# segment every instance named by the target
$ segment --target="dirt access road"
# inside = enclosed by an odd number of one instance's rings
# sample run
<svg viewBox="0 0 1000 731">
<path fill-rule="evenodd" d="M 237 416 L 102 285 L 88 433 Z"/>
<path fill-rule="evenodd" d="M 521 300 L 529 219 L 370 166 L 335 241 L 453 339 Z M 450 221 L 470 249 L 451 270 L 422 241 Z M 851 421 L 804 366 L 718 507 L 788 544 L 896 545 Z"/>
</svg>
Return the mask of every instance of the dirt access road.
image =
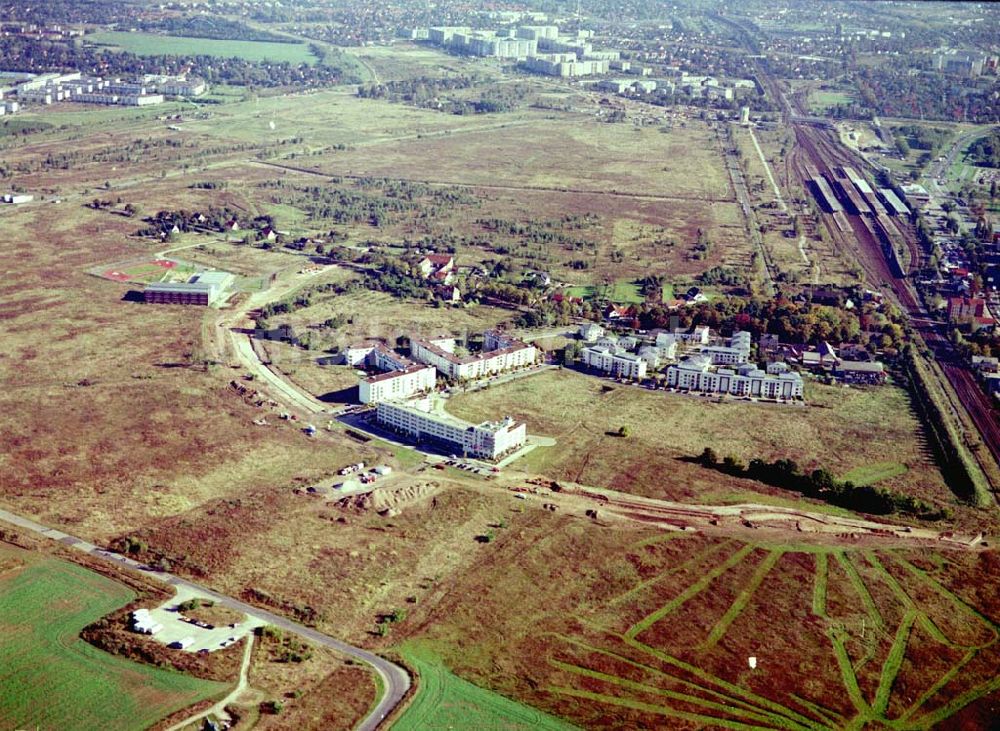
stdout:
<svg viewBox="0 0 1000 731">
<path fill-rule="evenodd" d="M 232 721 L 231 717 L 225 710 L 227 706 L 237 701 L 238 699 L 248 687 L 248 673 L 254 641 L 254 635 L 248 635 L 240 670 L 239 679 L 237 685 L 232 692 L 209 708 L 185 719 L 167 729 L 167 731 L 179 731 L 187 726 L 210 716 L 214 716 L 225 721 Z"/>
<path fill-rule="evenodd" d="M 478 489 L 501 490 L 518 494 L 550 511 L 560 511 L 604 523 L 630 521 L 674 531 L 701 532 L 751 540 L 813 542 L 828 545 L 869 545 L 884 548 L 923 545 L 960 550 L 984 550 L 990 546 L 983 534 L 957 535 L 950 531 L 939 531 L 917 526 L 891 524 L 804 509 L 751 503 L 732 505 L 698 505 L 641 497 L 613 490 L 564 482 L 557 483 L 540 476 L 528 476 L 524 479 L 510 473 L 497 482 L 479 482 Z M 470 478 L 456 481 L 472 487 Z"/>
</svg>

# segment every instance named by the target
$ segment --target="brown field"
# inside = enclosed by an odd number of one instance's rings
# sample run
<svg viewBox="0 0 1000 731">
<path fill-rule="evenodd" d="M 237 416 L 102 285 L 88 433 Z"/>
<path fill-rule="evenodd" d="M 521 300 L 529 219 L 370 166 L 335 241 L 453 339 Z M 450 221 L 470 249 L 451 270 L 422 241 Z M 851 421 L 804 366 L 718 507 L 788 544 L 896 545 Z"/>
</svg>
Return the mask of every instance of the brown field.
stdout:
<svg viewBox="0 0 1000 731">
<path fill-rule="evenodd" d="M 956 698 L 956 708 L 970 702 L 959 718 L 981 720 L 964 727 L 982 729 L 1000 684 L 989 664 L 997 660 L 997 594 L 968 598 L 961 579 L 964 572 L 980 571 L 979 586 L 999 569 L 995 554 L 872 553 L 842 552 L 791 545 L 754 545 L 696 537 L 674 537 L 653 532 L 626 539 L 618 530 L 589 527 L 567 518 L 549 518 L 547 531 L 536 525 L 499 540 L 498 545 L 437 604 L 419 608 L 413 635 L 431 642 L 459 674 L 589 728 L 704 728 L 751 722 L 780 727 L 842 728 L 854 721 L 911 718 L 915 728 L 926 728 L 954 711 L 945 705 Z M 909 568 L 934 557 L 948 566 L 940 585 L 930 582 Z M 886 582 L 881 566 L 901 576 L 897 588 Z M 948 681 L 944 674 L 964 661 L 964 669 Z M 849 659 L 846 668 L 835 660 L 841 646 Z M 950 621 L 943 615 L 957 612 L 967 620 Z M 896 641 L 914 623 L 904 646 Z M 774 618 L 781 616 L 782 632 L 774 632 Z M 748 667 L 749 656 L 758 658 L 756 671 Z M 940 677 L 941 689 L 924 697 Z"/>
<path fill-rule="evenodd" d="M 6 386 L 0 400 L 5 417 L 0 423 L 0 439 L 3 443 L 4 499 L 8 505 L 46 521 L 67 525 L 98 539 L 107 539 L 161 515 L 172 515 L 211 500 L 241 494 L 248 485 L 288 485 L 297 474 L 320 477 L 353 458 L 358 446 L 342 437 L 326 435 L 327 448 L 321 450 L 289 424 L 261 430 L 250 423 L 260 415 L 226 387 L 229 380 L 240 373 L 223 367 L 198 365 L 204 351 L 199 341 L 202 325 L 217 313 L 182 307 L 151 307 L 121 300 L 130 287 L 89 276 L 85 270 L 101 262 L 123 259 L 141 246 L 121 234 L 134 224 L 87 209 L 71 210 L 76 226 L 47 215 L 53 209 L 34 207 L 7 214 L 0 237 L 0 266 L 19 273 L 0 289 L 0 317 L 4 320 L 6 348 L 0 360 L 0 377 Z"/>
<path fill-rule="evenodd" d="M 505 385 L 452 398 L 447 407 L 455 415 L 475 421 L 490 414 L 509 413 L 527 423 L 530 432 L 557 438 L 556 447 L 535 449 L 524 461 L 523 468 L 571 481 L 606 486 L 651 496 L 711 502 L 734 488 L 734 484 L 771 495 L 783 493 L 753 482 L 734 480 L 683 461 L 711 445 L 721 456 L 732 455 L 745 462 L 752 458 L 794 458 L 805 470 L 823 467 L 838 475 L 869 464 L 887 462 L 905 464 L 906 472 L 879 484 L 947 504 L 954 501 L 929 455 L 920 426 L 903 390 L 889 386 L 875 390 L 844 389 L 807 383 L 805 408 L 740 403 L 714 403 L 706 398 L 648 391 L 562 370 L 516 381 Z M 626 440 L 611 434 L 625 424 L 633 433 Z"/>
<path fill-rule="evenodd" d="M 419 333 L 430 335 L 446 333 L 478 333 L 513 319 L 518 313 L 512 310 L 485 305 L 449 306 L 436 307 L 425 301 L 397 298 L 387 293 L 362 289 L 339 296 L 320 293 L 313 298 L 313 305 L 274 318 L 275 322 L 288 323 L 301 333 L 308 333 L 314 350 L 342 347 L 374 338 L 382 338 L 393 344 L 398 336 Z M 318 327 L 335 316 L 348 320 L 343 326 L 334 329 Z"/>
<path fill-rule="evenodd" d="M 318 158 L 309 161 L 309 166 L 327 173 L 400 177 L 462 184 L 520 188 L 538 187 L 697 200 L 733 200 L 715 134 L 697 123 L 665 133 L 653 128 L 637 128 L 622 124 L 606 124 L 569 117 L 550 120 L 535 118 L 529 129 L 516 125 L 483 131 L 470 131 L 457 136 L 435 136 L 333 155 L 329 160 Z"/>
<path fill-rule="evenodd" d="M 361 666 L 343 658 L 328 648 L 305 645 L 285 634 L 267 632 L 256 639 L 248 677 L 250 688 L 233 710 L 240 721 L 234 729 L 282 729 L 295 728 L 352 729 L 375 701 L 376 689 L 371 674 Z M 301 652 L 306 659 L 289 661 L 286 654 L 289 648 Z M 279 713 L 274 713 L 271 704 L 277 700 L 282 707 Z"/>
<path fill-rule="evenodd" d="M 381 79 L 401 79 L 449 76 L 472 71 L 478 74 L 488 73 L 489 69 L 477 61 L 446 53 L 432 47 L 402 42 L 398 42 L 389 47 L 380 47 L 376 46 L 357 49 L 353 53 L 376 70 Z"/>
</svg>

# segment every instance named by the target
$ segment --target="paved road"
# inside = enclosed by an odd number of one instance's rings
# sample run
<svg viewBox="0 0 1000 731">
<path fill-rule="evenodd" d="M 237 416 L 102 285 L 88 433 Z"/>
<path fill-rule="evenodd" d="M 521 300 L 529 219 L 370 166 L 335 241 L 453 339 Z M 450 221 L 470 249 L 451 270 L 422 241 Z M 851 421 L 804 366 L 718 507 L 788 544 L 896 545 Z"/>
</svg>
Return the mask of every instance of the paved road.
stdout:
<svg viewBox="0 0 1000 731">
<path fill-rule="evenodd" d="M 356 727 L 356 731 L 375 731 L 384 719 L 400 702 L 410 687 L 411 679 L 403 668 L 362 648 L 358 648 L 276 614 L 214 591 L 208 588 L 169 573 L 152 571 L 140 563 L 124 556 L 108 551 L 58 530 L 46 527 L 22 516 L 0 509 L 0 519 L 15 526 L 58 542 L 92 556 L 132 568 L 153 579 L 177 587 L 184 587 L 221 605 L 297 635 L 318 645 L 322 645 L 363 662 L 372 667 L 381 679 L 383 694 L 373 709 Z"/>
<path fill-rule="evenodd" d="M 937 179 L 946 179 L 947 175 L 957 156 L 970 144 L 976 139 L 989 133 L 991 125 L 983 125 L 961 135 L 952 143 L 947 152 L 940 156 L 946 158 L 942 160 L 936 160 L 932 163 L 924 174 L 924 179 L 928 184 L 928 188 L 933 194 L 940 195 L 948 193 L 937 184 Z"/>
</svg>

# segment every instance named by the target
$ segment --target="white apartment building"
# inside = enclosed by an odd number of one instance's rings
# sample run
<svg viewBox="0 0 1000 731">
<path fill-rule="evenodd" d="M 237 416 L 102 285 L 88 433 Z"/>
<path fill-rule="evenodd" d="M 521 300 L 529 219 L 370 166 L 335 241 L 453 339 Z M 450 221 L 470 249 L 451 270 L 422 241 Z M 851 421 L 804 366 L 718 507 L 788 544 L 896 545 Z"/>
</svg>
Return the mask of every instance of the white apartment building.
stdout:
<svg viewBox="0 0 1000 731">
<path fill-rule="evenodd" d="M 344 350 L 345 363 L 353 367 L 368 367 L 382 371 L 403 370 L 414 364 L 411 360 L 389 348 L 381 342 L 369 342 L 358 345 L 350 346 Z"/>
<path fill-rule="evenodd" d="M 359 385 L 359 400 L 363 403 L 380 403 L 390 400 L 406 399 L 416 395 L 434 390 L 436 383 L 436 371 L 432 366 L 412 365 L 402 370 L 392 370 L 388 372 L 375 375 L 362 380 Z"/>
<path fill-rule="evenodd" d="M 712 365 L 737 365 L 745 363 L 749 360 L 751 348 L 751 336 L 749 332 L 738 332 L 734 333 L 727 346 L 716 345 L 702 347 L 699 352 L 710 357 Z"/>
<path fill-rule="evenodd" d="M 597 369 L 621 377 L 639 379 L 645 377 L 647 370 L 647 360 L 640 356 L 611 347 L 597 345 L 582 349 L 581 356 L 582 360 L 588 367 Z"/>
<path fill-rule="evenodd" d="M 541 54 L 527 58 L 523 65 L 529 70 L 540 74 L 568 78 L 604 74 L 608 72 L 609 61 L 600 59 L 579 61 L 574 53 L 554 53 L 552 54 Z"/>
<path fill-rule="evenodd" d="M 517 28 L 516 33 L 517 37 L 531 40 L 550 39 L 554 39 L 558 37 L 559 29 L 557 25 L 526 25 Z"/>
<path fill-rule="evenodd" d="M 661 357 L 667 359 L 675 359 L 677 355 L 678 343 L 676 336 L 669 333 L 657 333 L 655 340 L 655 346 L 660 352 Z"/>
<path fill-rule="evenodd" d="M 442 375 L 455 380 L 471 380 L 531 365 L 536 362 L 537 352 L 534 346 L 497 334 L 487 333 L 485 339 L 486 350 L 478 354 L 462 357 L 454 355 L 454 339 L 425 340 L 411 336 L 410 349 L 412 359 L 435 367 Z M 500 345 L 492 349 L 488 348 Z"/>
<path fill-rule="evenodd" d="M 593 342 L 605 335 L 605 331 L 603 327 L 594 323 L 590 323 L 580 326 L 578 333 L 581 339 L 586 342 Z"/>
<path fill-rule="evenodd" d="M 205 81 L 196 77 L 166 77 L 164 80 L 155 82 L 155 89 L 160 93 L 169 96 L 199 96 L 208 92 L 208 87 Z"/>
<path fill-rule="evenodd" d="M 690 332 L 680 329 L 675 330 L 673 334 L 677 341 L 690 345 L 708 345 L 710 341 L 710 328 L 704 325 L 697 326 Z"/>
<path fill-rule="evenodd" d="M 463 456 L 495 460 L 520 448 L 526 441 L 526 426 L 522 423 L 516 423 L 510 416 L 496 422 L 486 422 L 476 425 L 457 419 L 440 411 L 435 411 L 430 399 L 424 398 L 402 403 L 384 401 L 377 404 L 377 419 L 379 423 L 416 441 L 436 443 Z"/>
<path fill-rule="evenodd" d="M 793 372 L 787 372 L 774 375 L 766 373 L 752 364 L 742 364 L 736 370 L 713 367 L 710 356 L 700 354 L 691 357 L 676 365 L 669 366 L 667 370 L 667 386 L 697 392 L 728 394 L 736 396 L 778 399 L 801 399 L 803 395 L 803 384 L 800 374 Z"/>
</svg>

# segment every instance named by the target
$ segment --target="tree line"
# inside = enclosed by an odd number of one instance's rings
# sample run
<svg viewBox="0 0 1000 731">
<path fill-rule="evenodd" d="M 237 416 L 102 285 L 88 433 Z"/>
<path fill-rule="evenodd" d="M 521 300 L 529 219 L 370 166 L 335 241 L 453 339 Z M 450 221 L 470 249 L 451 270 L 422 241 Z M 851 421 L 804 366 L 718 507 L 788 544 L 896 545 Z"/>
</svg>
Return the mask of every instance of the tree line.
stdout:
<svg viewBox="0 0 1000 731">
<path fill-rule="evenodd" d="M 720 461 L 713 449 L 706 447 L 697 460 L 702 466 L 741 478 L 752 479 L 772 486 L 797 492 L 811 498 L 819 499 L 834 505 L 859 512 L 878 515 L 902 514 L 914 516 L 928 520 L 938 520 L 949 517 L 949 511 L 908 495 L 871 485 L 857 485 L 850 481 L 837 480 L 828 470 L 820 468 L 807 473 L 801 470 L 795 461 L 781 458 L 771 462 L 756 458 L 745 465 L 735 457 L 729 456 Z"/>
</svg>

